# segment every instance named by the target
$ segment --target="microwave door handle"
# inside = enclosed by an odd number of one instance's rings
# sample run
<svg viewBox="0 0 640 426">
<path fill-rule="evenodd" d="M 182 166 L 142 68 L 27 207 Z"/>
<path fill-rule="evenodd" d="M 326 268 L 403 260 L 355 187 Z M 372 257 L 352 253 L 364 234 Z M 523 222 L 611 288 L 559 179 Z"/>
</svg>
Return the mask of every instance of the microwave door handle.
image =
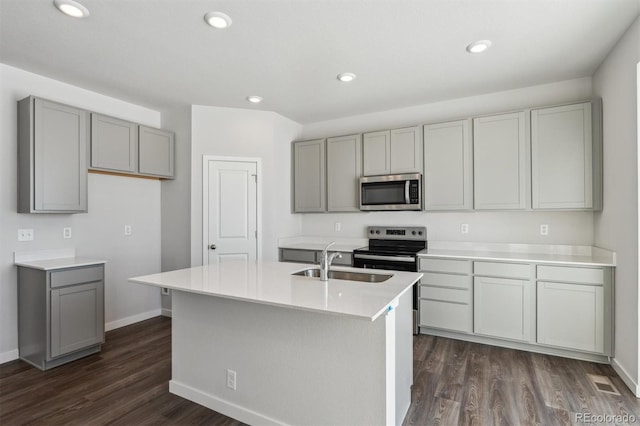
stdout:
<svg viewBox="0 0 640 426">
<path fill-rule="evenodd" d="M 405 183 L 405 204 L 409 205 L 411 200 L 410 199 L 410 185 L 411 181 L 410 180 L 406 180 Z"/>
</svg>

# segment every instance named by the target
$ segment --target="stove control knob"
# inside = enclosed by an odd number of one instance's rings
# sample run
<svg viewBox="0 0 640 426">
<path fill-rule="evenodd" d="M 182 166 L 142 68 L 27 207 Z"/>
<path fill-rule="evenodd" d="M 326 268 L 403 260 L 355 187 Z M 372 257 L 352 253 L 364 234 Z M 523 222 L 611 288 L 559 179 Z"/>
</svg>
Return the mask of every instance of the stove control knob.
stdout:
<svg viewBox="0 0 640 426">
<path fill-rule="evenodd" d="M 416 236 L 414 235 L 416 235 L 416 231 L 414 231 L 416 230 L 412 231 L 412 235 Z"/>
<path fill-rule="evenodd" d="M 380 230 L 376 230 L 375 232 L 376 234 L 380 234 Z"/>
<path fill-rule="evenodd" d="M 372 228 L 370 231 L 371 234 L 374 234 L 375 232 Z"/>
<path fill-rule="evenodd" d="M 423 235 L 423 231 L 419 231 L 418 233 L 420 236 Z"/>
</svg>

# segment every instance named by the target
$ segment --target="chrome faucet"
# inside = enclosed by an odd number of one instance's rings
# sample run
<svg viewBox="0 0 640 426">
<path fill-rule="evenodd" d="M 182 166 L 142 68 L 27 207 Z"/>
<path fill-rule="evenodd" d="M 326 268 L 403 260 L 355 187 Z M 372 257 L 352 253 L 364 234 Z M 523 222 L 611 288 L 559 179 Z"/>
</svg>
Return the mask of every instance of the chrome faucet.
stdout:
<svg viewBox="0 0 640 426">
<path fill-rule="evenodd" d="M 328 281 L 329 269 L 332 262 L 335 258 L 340 258 L 343 256 L 338 252 L 334 252 L 328 255 L 328 248 L 334 244 L 335 244 L 335 240 L 326 246 L 322 252 L 320 262 L 320 281 Z"/>
</svg>

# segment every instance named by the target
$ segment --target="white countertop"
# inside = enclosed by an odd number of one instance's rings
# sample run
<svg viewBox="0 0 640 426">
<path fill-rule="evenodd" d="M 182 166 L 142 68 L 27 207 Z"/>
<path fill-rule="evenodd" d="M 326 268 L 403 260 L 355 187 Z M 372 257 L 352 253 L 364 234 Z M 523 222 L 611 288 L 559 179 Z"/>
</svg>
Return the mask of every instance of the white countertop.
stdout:
<svg viewBox="0 0 640 426">
<path fill-rule="evenodd" d="M 382 283 L 371 283 L 334 279 L 324 283 L 317 278 L 290 275 L 291 273 L 318 266 L 270 261 L 247 262 L 241 261 L 233 261 L 227 263 L 197 267 L 138 277 L 130 278 L 130 282 L 155 286 L 205 295 L 296 309 L 362 318 L 372 321 L 397 304 L 397 299 L 422 277 L 422 273 L 391 271 L 375 271 L 364 269 L 345 267 L 330 267 L 334 270 L 394 274 L 390 279 Z"/>
<path fill-rule="evenodd" d="M 14 265 L 42 270 L 52 270 L 77 267 L 105 264 L 106 260 L 84 257 L 77 257 L 73 248 L 66 248 L 62 249 L 42 250 L 37 251 L 19 252 L 14 252 Z"/>
<path fill-rule="evenodd" d="M 429 248 L 424 252 L 419 253 L 420 258 L 443 258 L 475 260 L 559 264 L 582 266 L 604 266 L 611 267 L 616 265 L 616 253 L 596 247 L 585 246 L 539 245 L 513 244 L 451 243 L 445 242 L 429 242 Z"/>
<path fill-rule="evenodd" d="M 68 258 L 62 258 L 30 261 L 18 262 L 14 263 L 18 266 L 20 266 L 43 270 L 52 270 L 77 267 L 105 264 L 105 260 L 81 257 L 70 257 Z"/>
</svg>

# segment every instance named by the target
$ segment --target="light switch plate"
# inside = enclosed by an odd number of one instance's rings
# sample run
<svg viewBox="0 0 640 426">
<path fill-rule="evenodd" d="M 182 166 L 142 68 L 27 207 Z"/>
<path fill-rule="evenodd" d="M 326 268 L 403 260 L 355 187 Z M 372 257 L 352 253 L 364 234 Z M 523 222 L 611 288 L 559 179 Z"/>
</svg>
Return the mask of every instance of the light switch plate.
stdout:
<svg viewBox="0 0 640 426">
<path fill-rule="evenodd" d="M 130 225 L 125 225 L 124 228 L 124 235 L 127 236 L 131 236 L 132 234 L 132 226 Z"/>
</svg>

